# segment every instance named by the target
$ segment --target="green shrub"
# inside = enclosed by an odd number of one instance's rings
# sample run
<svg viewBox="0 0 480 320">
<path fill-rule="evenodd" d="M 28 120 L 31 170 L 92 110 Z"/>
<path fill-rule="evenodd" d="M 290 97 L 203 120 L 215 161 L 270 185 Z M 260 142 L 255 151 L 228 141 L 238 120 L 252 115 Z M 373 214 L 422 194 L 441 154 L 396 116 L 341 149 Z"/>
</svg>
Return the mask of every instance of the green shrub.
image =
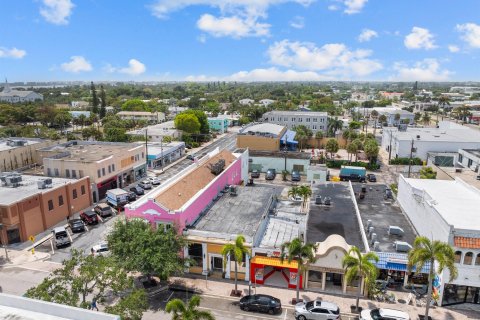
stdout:
<svg viewBox="0 0 480 320">
<path fill-rule="evenodd" d="M 409 158 L 396 158 L 390 160 L 390 165 L 408 165 L 409 163 Z M 413 158 L 412 159 L 411 165 L 421 165 L 423 164 L 423 160 L 417 157 Z"/>
</svg>

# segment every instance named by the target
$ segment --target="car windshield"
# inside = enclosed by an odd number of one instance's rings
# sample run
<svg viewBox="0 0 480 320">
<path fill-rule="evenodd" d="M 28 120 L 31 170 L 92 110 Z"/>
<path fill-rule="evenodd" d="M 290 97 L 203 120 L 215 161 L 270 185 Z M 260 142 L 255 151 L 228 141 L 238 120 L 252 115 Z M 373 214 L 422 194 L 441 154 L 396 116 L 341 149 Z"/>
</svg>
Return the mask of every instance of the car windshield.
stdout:
<svg viewBox="0 0 480 320">
<path fill-rule="evenodd" d="M 89 217 L 93 217 L 97 214 L 96 213 L 92 211 L 88 211 L 87 213 L 86 211 L 86 215 L 91 216 Z"/>
<path fill-rule="evenodd" d="M 83 224 L 83 222 L 79 220 L 75 220 L 77 221 L 73 221 L 72 224 L 74 226 L 79 226 Z"/>
<path fill-rule="evenodd" d="M 372 319 L 374 320 L 378 320 L 382 319 L 380 314 L 379 309 L 375 309 L 373 310 L 372 310 L 370 314 Z"/>
<path fill-rule="evenodd" d="M 311 310 L 314 306 L 314 302 L 313 301 L 309 301 L 311 302 L 307 302 L 305 305 L 305 307 L 307 310 Z"/>
<path fill-rule="evenodd" d="M 66 238 L 67 237 L 67 233 L 64 231 L 56 233 L 56 239 Z"/>
<path fill-rule="evenodd" d="M 337 315 L 341 312 L 339 312 L 339 308 L 335 309 L 337 310 L 330 310 L 333 314 Z"/>
</svg>

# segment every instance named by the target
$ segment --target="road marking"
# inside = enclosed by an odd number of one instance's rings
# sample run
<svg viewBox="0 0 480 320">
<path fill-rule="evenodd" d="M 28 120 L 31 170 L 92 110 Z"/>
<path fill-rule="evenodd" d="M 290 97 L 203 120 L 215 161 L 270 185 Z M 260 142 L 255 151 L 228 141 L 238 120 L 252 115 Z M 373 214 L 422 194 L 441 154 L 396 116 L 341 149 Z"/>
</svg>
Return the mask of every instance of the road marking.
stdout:
<svg viewBox="0 0 480 320">
<path fill-rule="evenodd" d="M 249 313 L 235 312 L 224 310 L 215 309 L 204 307 L 199 306 L 198 308 L 212 311 L 222 313 L 226 313 L 229 315 L 243 316 L 247 316 L 248 318 L 265 319 L 270 320 L 276 318 L 261 316 L 259 316 Z"/>
<path fill-rule="evenodd" d="M 44 270 L 35 268 L 22 266 L 18 265 L 14 265 L 16 266 L 7 266 L 0 268 L 3 269 L 19 268 L 33 271 L 43 272 L 46 273 L 50 273 L 51 271 Z"/>
</svg>

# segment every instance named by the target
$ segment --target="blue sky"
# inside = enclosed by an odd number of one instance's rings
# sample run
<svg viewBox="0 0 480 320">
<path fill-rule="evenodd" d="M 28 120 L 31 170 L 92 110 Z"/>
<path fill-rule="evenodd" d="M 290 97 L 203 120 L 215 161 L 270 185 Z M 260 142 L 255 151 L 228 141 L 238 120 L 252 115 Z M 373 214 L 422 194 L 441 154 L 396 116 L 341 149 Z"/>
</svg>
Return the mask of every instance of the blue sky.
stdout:
<svg viewBox="0 0 480 320">
<path fill-rule="evenodd" d="M 256 0 L 46 0 L 4 0 L 0 14 L 3 28 L 0 33 L 0 75 L 12 81 L 93 80 L 202 80 L 250 81 L 341 80 L 383 80 L 418 81 L 480 80 L 480 0 Z"/>
</svg>

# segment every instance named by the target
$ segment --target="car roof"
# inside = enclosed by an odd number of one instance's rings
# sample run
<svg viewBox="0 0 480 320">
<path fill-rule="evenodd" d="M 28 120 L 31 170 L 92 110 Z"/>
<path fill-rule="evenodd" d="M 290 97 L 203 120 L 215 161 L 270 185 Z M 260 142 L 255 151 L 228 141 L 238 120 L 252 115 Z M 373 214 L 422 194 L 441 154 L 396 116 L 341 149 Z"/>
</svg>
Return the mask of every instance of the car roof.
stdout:
<svg viewBox="0 0 480 320">
<path fill-rule="evenodd" d="M 385 308 L 381 308 L 380 307 L 379 312 L 382 317 L 394 317 L 404 319 L 410 319 L 409 315 L 406 312 L 398 310 Z"/>
<path fill-rule="evenodd" d="M 105 203 L 101 203 L 96 206 L 100 207 L 110 207 Z"/>
<path fill-rule="evenodd" d="M 54 227 L 54 232 L 57 233 L 62 232 L 66 232 L 66 231 L 65 227 L 56 227 L 55 229 Z"/>
<path fill-rule="evenodd" d="M 330 310 L 337 310 L 338 308 L 338 306 L 336 304 L 329 302 L 318 300 L 316 300 L 315 303 L 315 307 L 319 307 Z"/>
<path fill-rule="evenodd" d="M 95 244 L 92 248 L 95 250 L 102 248 L 106 248 L 108 247 L 108 243 L 107 242 L 103 242 L 101 243 L 100 243 L 96 245 Z"/>
<path fill-rule="evenodd" d="M 87 215 L 95 215 L 97 214 L 93 211 L 90 210 L 83 212 Z"/>
<path fill-rule="evenodd" d="M 76 223 L 82 223 L 84 222 L 80 219 L 74 218 L 76 219 L 71 219 L 70 218 L 69 223 L 73 223 L 71 224 Z"/>
</svg>

